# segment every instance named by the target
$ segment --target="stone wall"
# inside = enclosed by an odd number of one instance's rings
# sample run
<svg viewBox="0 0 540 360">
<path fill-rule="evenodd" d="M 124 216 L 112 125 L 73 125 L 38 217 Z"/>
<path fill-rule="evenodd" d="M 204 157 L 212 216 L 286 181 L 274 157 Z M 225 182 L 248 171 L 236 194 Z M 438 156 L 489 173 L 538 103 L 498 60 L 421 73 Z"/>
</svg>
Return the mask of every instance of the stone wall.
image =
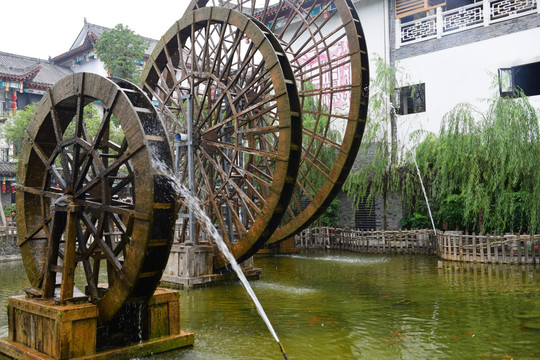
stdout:
<svg viewBox="0 0 540 360">
<path fill-rule="evenodd" d="M 349 199 L 347 193 L 341 190 L 335 198 L 341 201 L 340 217 L 339 221 L 334 225 L 337 227 L 355 229 L 355 207 L 353 199 Z M 401 229 L 400 221 L 404 214 L 403 206 L 401 200 L 401 196 L 399 192 L 395 192 L 390 195 L 388 203 L 387 216 L 387 230 L 397 230 Z M 376 196 L 375 201 L 375 207 L 374 211 L 375 215 L 376 227 L 374 230 L 383 230 L 384 218 L 384 206 L 382 196 Z"/>
<path fill-rule="evenodd" d="M 401 229 L 400 221 L 404 214 L 403 209 L 401 198 L 401 194 L 399 192 L 395 192 L 390 194 L 388 198 L 387 215 L 387 230 L 397 230 Z M 375 210 L 376 218 L 377 230 L 384 230 L 384 204 L 382 196 L 377 196 L 375 200 Z"/>
</svg>

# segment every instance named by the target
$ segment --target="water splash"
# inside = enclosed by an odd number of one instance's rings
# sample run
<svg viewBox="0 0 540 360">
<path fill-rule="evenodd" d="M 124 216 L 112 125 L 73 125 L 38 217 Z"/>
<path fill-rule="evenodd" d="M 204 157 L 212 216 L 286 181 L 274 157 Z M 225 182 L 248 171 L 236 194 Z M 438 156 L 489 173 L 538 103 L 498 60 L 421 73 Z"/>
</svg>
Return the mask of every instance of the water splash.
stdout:
<svg viewBox="0 0 540 360">
<path fill-rule="evenodd" d="M 320 290 L 309 288 L 303 288 L 295 286 L 290 286 L 267 282 L 263 282 L 259 281 L 259 282 L 255 283 L 253 287 L 259 290 L 266 290 L 271 291 L 275 293 L 281 293 L 289 295 L 297 295 L 312 294 L 317 292 Z"/>
<path fill-rule="evenodd" d="M 338 256 L 321 256 L 313 257 L 315 256 L 293 255 L 277 255 L 279 256 L 291 258 L 295 259 L 312 260 L 334 262 L 339 263 L 361 265 L 371 265 L 376 264 L 385 263 L 389 261 L 389 259 L 385 257 L 377 258 L 369 258 L 355 257 L 357 258 Z"/>
<path fill-rule="evenodd" d="M 198 199 L 191 196 L 189 190 L 181 184 L 177 184 L 179 193 L 188 200 L 190 204 L 193 204 L 194 214 L 197 219 L 203 224 L 223 255 L 224 255 L 237 275 L 256 307 L 257 311 L 265 323 L 270 332 L 277 343 L 284 358 L 288 360 L 288 358 L 282 345 L 262 306 L 239 265 L 233 255 L 229 250 L 220 234 L 213 224 L 210 218 L 206 214 L 201 207 Z"/>
</svg>

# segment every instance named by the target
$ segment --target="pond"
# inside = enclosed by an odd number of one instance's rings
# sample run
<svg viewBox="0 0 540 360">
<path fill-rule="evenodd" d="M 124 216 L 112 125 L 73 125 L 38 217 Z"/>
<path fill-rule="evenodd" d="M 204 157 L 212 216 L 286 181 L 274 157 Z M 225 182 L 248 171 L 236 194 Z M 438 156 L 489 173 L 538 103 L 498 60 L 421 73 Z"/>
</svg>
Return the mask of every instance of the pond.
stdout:
<svg viewBox="0 0 540 360">
<path fill-rule="evenodd" d="M 310 251 L 295 255 L 260 257 L 255 258 L 255 265 L 263 269 L 263 278 L 251 283 L 291 360 L 296 359 L 403 359 L 509 358 L 520 359 L 540 358 L 540 268 L 532 266 L 471 264 L 444 262 L 443 268 L 437 268 L 437 258 L 420 256 L 367 255 L 343 252 L 322 252 Z M 282 359 L 279 349 L 242 286 L 236 282 L 223 285 L 181 292 L 181 328 L 195 333 L 195 343 L 193 347 L 158 355 L 158 359 Z M 20 294 L 22 288 L 28 286 L 21 262 L 0 263 L 0 305 L 4 310 L 9 296 Z M 7 319 L 3 309 L 0 318 L 0 337 L 7 337 Z"/>
</svg>

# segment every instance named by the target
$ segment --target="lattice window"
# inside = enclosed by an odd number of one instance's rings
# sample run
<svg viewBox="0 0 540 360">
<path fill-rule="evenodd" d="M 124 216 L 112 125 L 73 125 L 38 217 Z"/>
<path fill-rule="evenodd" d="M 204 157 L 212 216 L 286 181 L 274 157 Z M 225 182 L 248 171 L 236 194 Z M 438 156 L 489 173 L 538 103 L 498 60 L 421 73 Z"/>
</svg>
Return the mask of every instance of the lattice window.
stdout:
<svg viewBox="0 0 540 360">
<path fill-rule="evenodd" d="M 402 43 L 405 43 L 421 39 L 424 39 L 437 36 L 436 21 L 435 16 L 424 20 L 412 22 L 407 25 L 403 25 L 401 29 L 401 39 Z"/>
<path fill-rule="evenodd" d="M 491 19 L 493 20 L 515 15 L 526 12 L 532 11 L 536 9 L 537 5 L 537 0 L 502 0 L 498 1 L 492 1 L 490 5 L 491 11 Z"/>
<path fill-rule="evenodd" d="M 396 14 L 396 18 L 401 18 L 405 17 L 419 13 L 426 12 L 426 14 L 429 10 L 446 5 L 445 0 L 396 0 L 395 8 Z"/>
<path fill-rule="evenodd" d="M 477 3 L 479 4 L 474 4 L 451 11 L 448 11 L 443 14 L 443 31 L 446 32 L 476 25 L 483 24 L 484 16 L 482 3 Z"/>
</svg>

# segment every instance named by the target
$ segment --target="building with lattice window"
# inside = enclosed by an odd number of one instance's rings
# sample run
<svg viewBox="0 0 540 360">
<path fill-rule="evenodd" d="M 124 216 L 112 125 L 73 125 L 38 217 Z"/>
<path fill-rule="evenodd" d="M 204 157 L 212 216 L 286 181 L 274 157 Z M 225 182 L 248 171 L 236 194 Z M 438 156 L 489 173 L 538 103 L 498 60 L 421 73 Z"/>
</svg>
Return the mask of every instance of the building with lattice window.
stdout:
<svg viewBox="0 0 540 360">
<path fill-rule="evenodd" d="M 424 130 L 438 134 L 443 116 L 456 105 L 462 102 L 469 102 L 480 110 L 486 110 L 487 104 L 484 100 L 496 96 L 513 96 L 518 89 L 524 91 L 535 108 L 540 108 L 540 8 L 537 0 L 361 0 L 353 2 L 359 14 L 366 36 L 370 58 L 380 57 L 400 70 L 401 77 L 397 79 L 399 88 L 393 96 L 392 103 L 396 107 L 399 138 L 411 149 L 416 145 L 409 140 L 412 133 L 418 130 Z M 382 200 L 377 198 L 372 203 L 360 204 L 357 210 L 343 193 L 337 196 L 342 202 L 342 213 L 340 226 L 382 229 Z M 399 220 L 405 212 L 397 194 L 391 198 L 388 210 L 388 227 L 392 229 L 400 228 Z M 373 62 L 371 62 L 371 77 L 375 76 Z"/>
</svg>

